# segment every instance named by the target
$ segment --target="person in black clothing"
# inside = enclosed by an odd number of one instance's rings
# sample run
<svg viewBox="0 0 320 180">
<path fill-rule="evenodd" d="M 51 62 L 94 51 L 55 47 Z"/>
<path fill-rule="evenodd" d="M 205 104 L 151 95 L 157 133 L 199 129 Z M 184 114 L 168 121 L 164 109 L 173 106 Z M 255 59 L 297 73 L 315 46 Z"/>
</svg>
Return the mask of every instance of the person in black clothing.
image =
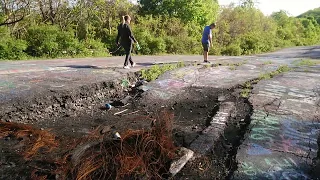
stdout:
<svg viewBox="0 0 320 180">
<path fill-rule="evenodd" d="M 128 15 L 122 16 L 122 22 L 118 27 L 118 34 L 116 40 L 116 42 L 118 46 L 120 45 L 125 49 L 126 55 L 124 65 L 124 67 L 122 68 L 129 69 L 131 68 L 128 65 L 128 61 L 130 61 L 131 67 L 133 67 L 137 64 L 132 61 L 131 53 L 132 49 L 132 45 L 133 43 L 137 43 L 137 41 L 133 35 L 133 34 L 129 25 L 131 21 L 131 17 Z M 119 44 L 119 39 L 121 40 Z"/>
</svg>

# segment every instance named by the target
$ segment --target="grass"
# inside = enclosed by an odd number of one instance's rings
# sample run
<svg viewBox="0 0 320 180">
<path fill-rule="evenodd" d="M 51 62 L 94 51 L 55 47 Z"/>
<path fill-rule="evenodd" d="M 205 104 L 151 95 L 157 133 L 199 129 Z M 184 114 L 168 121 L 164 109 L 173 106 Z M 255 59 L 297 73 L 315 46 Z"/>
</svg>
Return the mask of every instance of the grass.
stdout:
<svg viewBox="0 0 320 180">
<path fill-rule="evenodd" d="M 313 60 L 309 59 L 303 59 L 301 60 L 295 61 L 293 64 L 297 66 L 314 66 L 318 64 L 320 64 L 320 62 L 318 61 Z"/>
<path fill-rule="evenodd" d="M 242 84 L 242 89 L 240 95 L 241 97 L 248 98 L 250 93 L 251 93 L 252 88 L 252 84 L 257 84 L 259 81 L 273 78 L 273 77 L 282 73 L 287 72 L 291 70 L 287 65 L 280 65 L 277 70 L 273 71 L 268 73 L 260 74 L 259 78 L 255 79 L 255 80 L 248 82 L 246 82 L 243 86 Z"/>
<path fill-rule="evenodd" d="M 233 71 L 234 70 L 236 70 L 236 66 L 234 65 L 230 66 L 229 69 Z"/>
<path fill-rule="evenodd" d="M 178 62 L 180 63 L 173 64 L 155 65 L 150 68 L 151 69 L 142 69 L 141 72 L 141 77 L 148 81 L 152 81 L 156 79 L 161 75 L 168 71 L 179 68 L 184 67 L 186 67 L 185 66 L 184 62 Z"/>
<path fill-rule="evenodd" d="M 242 98 L 243 97 L 245 98 L 249 97 L 249 95 L 251 92 L 252 86 L 251 82 L 246 82 L 244 85 L 242 90 L 240 94 Z"/>
<path fill-rule="evenodd" d="M 267 65 L 272 64 L 274 63 L 270 60 L 268 61 L 266 61 L 262 64 Z"/>
<path fill-rule="evenodd" d="M 237 67 L 245 64 L 249 61 L 247 60 L 243 60 L 243 61 L 236 63 L 220 62 L 222 61 L 218 62 L 217 62 L 211 65 L 211 67 L 226 66 L 230 66 L 229 70 L 230 69 L 231 70 L 235 70 L 236 68 Z"/>
</svg>

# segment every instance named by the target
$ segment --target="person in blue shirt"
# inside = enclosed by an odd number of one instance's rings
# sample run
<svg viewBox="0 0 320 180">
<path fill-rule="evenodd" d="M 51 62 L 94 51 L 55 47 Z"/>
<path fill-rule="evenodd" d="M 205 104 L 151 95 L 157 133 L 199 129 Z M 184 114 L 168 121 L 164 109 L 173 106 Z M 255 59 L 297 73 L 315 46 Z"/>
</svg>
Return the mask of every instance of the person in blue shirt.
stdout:
<svg viewBox="0 0 320 180">
<path fill-rule="evenodd" d="M 120 44 L 125 50 L 126 54 L 124 65 L 123 68 L 127 69 L 131 69 L 130 68 L 128 65 L 129 61 L 131 65 L 131 67 L 133 67 L 137 64 L 136 63 L 132 61 L 131 53 L 132 49 L 132 44 L 134 43 L 138 43 L 133 34 L 130 27 L 131 17 L 128 15 L 126 15 L 122 17 L 122 22 L 118 27 L 118 34 L 116 39 L 116 43 L 119 47 Z M 118 41 L 121 40 L 120 42 Z"/>
<path fill-rule="evenodd" d="M 210 25 L 205 27 L 203 31 L 202 38 L 203 53 L 204 57 L 204 62 L 206 63 L 210 62 L 208 60 L 208 56 L 209 48 L 212 47 L 212 28 L 213 30 L 216 26 L 215 22 Z"/>
</svg>

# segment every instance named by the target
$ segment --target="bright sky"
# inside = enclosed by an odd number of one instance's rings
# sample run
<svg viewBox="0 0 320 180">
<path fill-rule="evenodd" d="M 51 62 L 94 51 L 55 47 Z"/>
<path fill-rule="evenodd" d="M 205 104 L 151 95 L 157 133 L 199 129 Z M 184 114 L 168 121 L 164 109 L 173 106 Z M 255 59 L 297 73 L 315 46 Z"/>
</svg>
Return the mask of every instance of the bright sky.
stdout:
<svg viewBox="0 0 320 180">
<path fill-rule="evenodd" d="M 317 8 L 320 7 L 320 0 L 256 0 L 253 2 L 257 2 L 257 8 L 259 8 L 265 15 L 269 15 L 273 12 L 276 12 L 280 10 L 284 10 L 288 12 L 290 16 L 297 16 L 311 9 Z M 228 5 L 232 2 L 233 2 L 238 5 L 239 1 L 240 0 L 218 0 L 219 4 L 222 5 Z"/>
<path fill-rule="evenodd" d="M 297 16 L 311 9 L 317 8 L 320 7 L 320 0 L 255 0 L 253 1 L 257 2 L 257 6 L 265 15 L 269 15 L 273 12 L 276 12 L 280 10 L 284 10 L 288 12 L 290 16 Z M 239 0 L 218 0 L 219 4 L 222 5 L 228 5 L 233 2 L 236 4 L 239 3 Z M 137 2 L 137 0 L 130 0 L 133 2 Z"/>
</svg>

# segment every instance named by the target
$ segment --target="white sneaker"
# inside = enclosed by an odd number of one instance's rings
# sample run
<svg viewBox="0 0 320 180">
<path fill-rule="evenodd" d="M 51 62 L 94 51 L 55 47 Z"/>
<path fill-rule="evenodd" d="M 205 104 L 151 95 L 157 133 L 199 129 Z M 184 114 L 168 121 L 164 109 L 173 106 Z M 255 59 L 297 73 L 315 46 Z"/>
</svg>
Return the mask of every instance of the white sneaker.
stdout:
<svg viewBox="0 0 320 180">
<path fill-rule="evenodd" d="M 127 66 L 122 67 L 125 69 L 129 69 L 131 68 L 127 65 Z"/>
<path fill-rule="evenodd" d="M 131 67 L 135 67 L 136 65 L 135 61 L 131 66 Z"/>
</svg>

